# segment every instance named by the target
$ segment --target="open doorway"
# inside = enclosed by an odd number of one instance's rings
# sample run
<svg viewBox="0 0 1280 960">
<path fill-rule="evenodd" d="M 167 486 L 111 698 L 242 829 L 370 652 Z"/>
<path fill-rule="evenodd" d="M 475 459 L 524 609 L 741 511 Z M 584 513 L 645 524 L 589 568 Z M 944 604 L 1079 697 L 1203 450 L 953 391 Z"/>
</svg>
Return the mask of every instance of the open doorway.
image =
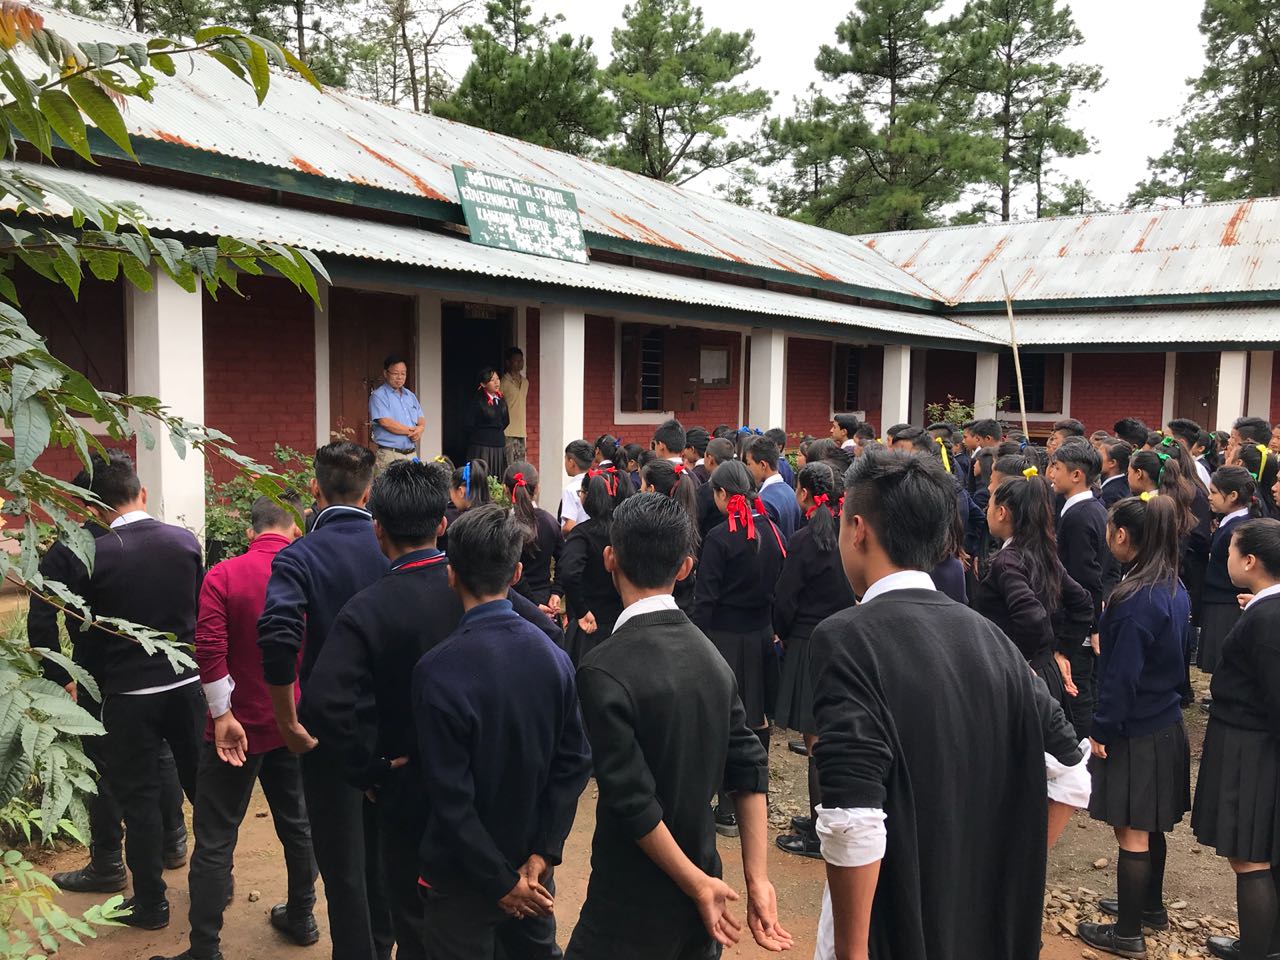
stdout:
<svg viewBox="0 0 1280 960">
<path fill-rule="evenodd" d="M 444 453 L 457 465 L 466 458 L 468 440 L 464 419 L 468 404 L 473 400 L 479 385 L 476 378 L 481 367 L 492 364 L 502 373 L 504 351 L 514 344 L 514 308 L 476 303 L 445 302 L 442 306 L 442 361 L 443 443 Z"/>
</svg>

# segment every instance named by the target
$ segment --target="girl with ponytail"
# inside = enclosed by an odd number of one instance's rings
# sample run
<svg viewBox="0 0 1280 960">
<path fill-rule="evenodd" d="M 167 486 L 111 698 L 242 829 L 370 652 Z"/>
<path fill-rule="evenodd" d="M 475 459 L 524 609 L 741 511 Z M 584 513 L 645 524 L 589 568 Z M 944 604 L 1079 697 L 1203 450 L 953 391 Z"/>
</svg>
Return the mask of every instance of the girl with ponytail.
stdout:
<svg viewBox="0 0 1280 960">
<path fill-rule="evenodd" d="M 814 689 L 811 674 L 810 637 L 816 626 L 828 617 L 855 604 L 855 596 L 844 571 L 838 545 L 840 496 L 838 480 L 828 464 L 817 461 L 805 465 L 798 474 L 795 496 L 805 522 L 791 538 L 776 589 L 773 612 L 773 633 L 784 641 L 785 652 L 775 720 L 780 726 L 801 732 L 810 755 L 809 776 L 810 818 L 806 828 L 777 838 L 776 844 L 784 851 L 814 858 L 821 858 L 820 846 L 812 825 L 817 821 L 813 810 L 820 801 L 816 765 L 811 753 L 818 729 L 813 715 Z"/>
<path fill-rule="evenodd" d="M 1238 447 L 1231 461 L 1232 465 L 1244 468 L 1255 481 L 1262 506 L 1262 515 L 1266 517 L 1276 517 L 1278 513 L 1276 500 L 1272 492 L 1272 488 L 1280 477 L 1280 456 L 1263 444 L 1245 444 Z"/>
<path fill-rule="evenodd" d="M 1093 616 L 1093 603 L 1089 594 L 1067 574 L 1058 557 L 1054 531 L 1052 490 L 1035 467 L 1026 467 L 1024 475 L 1002 480 L 988 503 L 987 526 L 994 539 L 1003 546 L 991 557 L 989 569 L 975 592 L 974 609 L 1003 630 L 1070 717 L 1070 698 L 1076 695 L 1067 654 L 1088 638 Z"/>
<path fill-rule="evenodd" d="M 1205 672 L 1211 674 L 1217 669 L 1224 640 L 1240 618 L 1241 610 L 1237 600 L 1238 591 L 1233 584 L 1228 569 L 1228 556 L 1233 530 L 1243 522 L 1262 515 L 1256 496 L 1257 488 L 1254 477 L 1243 466 L 1225 466 L 1214 472 L 1211 479 L 1210 505 L 1220 522 L 1212 537 L 1207 564 L 1204 574 L 1200 615 L 1199 666 Z"/>
<path fill-rule="evenodd" d="M 623 607 L 611 574 L 604 568 L 603 553 L 609 542 L 610 527 L 614 508 L 629 492 L 629 477 L 605 470 L 593 468 L 588 471 L 579 495 L 589 519 L 574 526 L 565 540 L 557 575 L 569 608 L 570 622 L 569 652 L 576 665 L 584 654 L 608 638 Z"/>
<path fill-rule="evenodd" d="M 767 691 L 771 684 L 768 674 L 776 669 L 777 660 L 773 650 L 773 607 L 775 590 L 786 555 L 786 541 L 759 501 L 751 474 L 740 461 L 732 460 L 718 465 L 710 479 L 715 505 L 725 520 L 710 531 L 703 544 L 690 619 L 709 637 L 733 670 L 748 725 L 755 730 L 767 752 L 769 737 Z M 716 809 L 717 830 L 724 836 L 736 836 L 738 831 L 731 803 L 722 795 Z"/>
<path fill-rule="evenodd" d="M 692 609 L 696 579 L 696 565 L 700 544 L 698 529 L 699 512 L 696 497 L 697 482 L 684 465 L 661 459 L 654 459 L 644 465 L 640 472 L 640 492 L 655 492 L 675 499 L 688 514 L 693 526 L 692 530 L 691 555 L 695 561 L 695 570 L 683 580 L 677 581 L 673 593 L 679 608 L 687 613 Z"/>
<path fill-rule="evenodd" d="M 554 566 L 558 566 L 564 542 L 564 538 L 559 524 L 551 514 L 537 506 L 536 500 L 539 484 L 539 474 L 531 464 L 521 461 L 510 465 L 504 474 L 503 483 L 512 505 L 512 513 L 525 533 L 521 557 L 523 568 L 522 577 L 514 588 L 554 619 L 560 611 L 563 588 L 554 581 Z"/>
<path fill-rule="evenodd" d="M 464 462 L 461 466 L 452 468 L 450 487 L 450 502 L 445 511 L 446 528 L 437 545 L 440 550 L 447 551 L 448 527 L 454 524 L 466 511 L 475 506 L 483 506 L 491 501 L 488 483 L 489 469 L 486 461 L 479 459 Z"/>
<path fill-rule="evenodd" d="M 1097 696 L 1091 734 L 1091 816 L 1113 827 L 1120 850 L 1117 864 L 1118 898 L 1101 902 L 1101 909 L 1118 917 L 1115 924 L 1080 924 L 1079 937 L 1097 949 L 1128 956 L 1144 956 L 1143 925 L 1163 930 L 1169 923 L 1162 899 L 1166 836 L 1190 808 L 1190 754 L 1180 705 L 1190 601 L 1179 577 L 1181 508 L 1169 495 L 1149 493 L 1117 502 L 1109 514 L 1108 543 L 1117 560 L 1130 570 L 1114 591 L 1100 621 Z"/>
</svg>

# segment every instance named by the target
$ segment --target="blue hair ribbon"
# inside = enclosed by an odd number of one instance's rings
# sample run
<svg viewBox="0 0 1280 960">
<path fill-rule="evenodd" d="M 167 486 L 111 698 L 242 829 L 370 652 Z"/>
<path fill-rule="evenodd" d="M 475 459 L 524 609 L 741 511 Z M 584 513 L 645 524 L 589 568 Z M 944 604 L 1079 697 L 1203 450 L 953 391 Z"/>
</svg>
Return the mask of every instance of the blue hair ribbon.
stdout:
<svg viewBox="0 0 1280 960">
<path fill-rule="evenodd" d="M 462 475 L 467 499 L 469 500 L 471 495 L 471 465 L 469 461 L 462 467 Z"/>
</svg>

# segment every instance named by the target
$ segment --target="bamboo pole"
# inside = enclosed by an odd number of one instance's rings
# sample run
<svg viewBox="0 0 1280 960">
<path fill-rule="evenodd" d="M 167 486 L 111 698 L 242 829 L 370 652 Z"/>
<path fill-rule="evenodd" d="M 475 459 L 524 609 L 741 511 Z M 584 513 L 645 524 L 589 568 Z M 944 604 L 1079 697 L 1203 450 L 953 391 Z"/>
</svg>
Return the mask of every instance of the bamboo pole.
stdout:
<svg viewBox="0 0 1280 960">
<path fill-rule="evenodd" d="M 1019 404 L 1023 435 L 1029 443 L 1030 440 L 1025 401 L 1025 395 L 1012 301 L 1007 285 L 1003 271 L 1000 272 L 1010 331 L 1010 343 L 1012 348 L 1019 399 Z"/>
</svg>

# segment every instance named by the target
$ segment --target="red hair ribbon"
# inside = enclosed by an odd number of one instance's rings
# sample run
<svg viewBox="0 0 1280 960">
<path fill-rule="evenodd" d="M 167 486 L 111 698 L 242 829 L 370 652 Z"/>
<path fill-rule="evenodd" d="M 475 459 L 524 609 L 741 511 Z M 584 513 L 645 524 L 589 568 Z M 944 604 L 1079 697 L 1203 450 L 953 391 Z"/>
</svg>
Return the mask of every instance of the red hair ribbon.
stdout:
<svg viewBox="0 0 1280 960">
<path fill-rule="evenodd" d="M 678 463 L 673 465 L 673 469 L 676 474 L 681 474 L 685 471 L 686 467 L 684 463 Z"/>
<path fill-rule="evenodd" d="M 827 493 L 822 493 L 812 498 L 812 506 L 806 510 L 805 515 L 806 519 L 811 518 L 814 513 L 823 505 L 829 505 L 830 499 Z"/>
<path fill-rule="evenodd" d="M 736 532 L 740 524 L 744 528 L 748 540 L 755 539 L 755 527 L 751 510 L 744 495 L 737 494 L 730 496 L 726 504 L 727 519 L 730 532 Z"/>
<path fill-rule="evenodd" d="M 606 489 L 610 496 L 616 496 L 618 482 L 615 467 L 611 467 L 604 469 L 599 469 L 593 468 L 588 471 L 588 480 L 598 477 L 602 477 L 605 481 Z"/>
<path fill-rule="evenodd" d="M 513 477 L 513 489 L 517 487 L 526 487 L 527 485 L 525 478 L 522 472 L 517 472 Z"/>
</svg>

